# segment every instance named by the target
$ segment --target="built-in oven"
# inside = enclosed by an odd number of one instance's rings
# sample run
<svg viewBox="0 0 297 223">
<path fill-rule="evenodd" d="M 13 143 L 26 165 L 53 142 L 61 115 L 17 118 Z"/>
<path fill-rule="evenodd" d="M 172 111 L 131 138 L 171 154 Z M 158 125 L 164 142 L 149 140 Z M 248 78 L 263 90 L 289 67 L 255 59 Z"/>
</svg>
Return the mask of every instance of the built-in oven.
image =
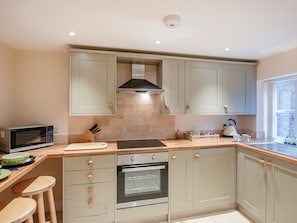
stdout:
<svg viewBox="0 0 297 223">
<path fill-rule="evenodd" d="M 134 207 L 153 204 L 166 203 L 168 202 L 168 152 L 159 152 L 155 153 L 127 154 L 117 156 L 117 209 L 125 208 Z"/>
</svg>

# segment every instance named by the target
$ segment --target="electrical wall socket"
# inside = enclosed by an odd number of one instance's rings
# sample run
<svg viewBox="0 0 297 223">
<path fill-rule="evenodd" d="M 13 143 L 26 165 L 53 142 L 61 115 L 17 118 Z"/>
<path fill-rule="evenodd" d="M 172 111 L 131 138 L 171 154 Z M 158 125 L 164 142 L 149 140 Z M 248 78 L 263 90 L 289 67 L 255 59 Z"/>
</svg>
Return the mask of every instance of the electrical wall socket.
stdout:
<svg viewBox="0 0 297 223">
<path fill-rule="evenodd" d="M 53 127 L 54 133 L 58 133 L 58 127 L 56 126 Z"/>
</svg>

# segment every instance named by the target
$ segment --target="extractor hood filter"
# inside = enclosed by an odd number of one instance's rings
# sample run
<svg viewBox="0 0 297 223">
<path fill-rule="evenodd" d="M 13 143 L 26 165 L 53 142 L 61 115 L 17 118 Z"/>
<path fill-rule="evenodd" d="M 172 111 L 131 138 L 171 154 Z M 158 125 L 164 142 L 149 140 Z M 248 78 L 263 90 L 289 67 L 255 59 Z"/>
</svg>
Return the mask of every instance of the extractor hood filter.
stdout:
<svg viewBox="0 0 297 223">
<path fill-rule="evenodd" d="M 118 88 L 118 91 L 125 91 L 130 92 L 128 91 L 139 92 L 154 92 L 158 93 L 159 92 L 163 92 L 164 90 L 152 83 L 145 79 L 145 65 L 143 64 L 132 64 L 132 79 L 128 81 L 122 85 Z"/>
</svg>

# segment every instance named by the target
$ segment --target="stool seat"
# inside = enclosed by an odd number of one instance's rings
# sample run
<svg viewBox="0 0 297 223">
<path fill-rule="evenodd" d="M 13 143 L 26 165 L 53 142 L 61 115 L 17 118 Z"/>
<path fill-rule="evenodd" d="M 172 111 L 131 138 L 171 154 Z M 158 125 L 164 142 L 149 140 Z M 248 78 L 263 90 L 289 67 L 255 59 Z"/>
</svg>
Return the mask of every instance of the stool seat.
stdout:
<svg viewBox="0 0 297 223">
<path fill-rule="evenodd" d="M 12 191 L 16 194 L 20 196 L 30 196 L 45 192 L 46 191 L 50 188 L 54 187 L 56 182 L 56 180 L 54 177 L 50 176 L 37 176 L 39 177 L 35 177 L 24 180 L 18 183 L 12 187 Z"/>
<path fill-rule="evenodd" d="M 36 209 L 36 201 L 30 198 L 25 198 L 21 197 L 19 198 L 15 198 L 8 202 L 3 208 L 0 212 L 0 223 L 16 223 L 23 222 L 26 220 L 31 220 L 32 223 L 32 216 Z"/>
<path fill-rule="evenodd" d="M 18 183 L 12 187 L 12 190 L 16 195 L 26 197 L 31 197 L 35 195 L 36 195 L 37 206 L 39 223 L 46 223 L 45 219 L 44 200 L 43 193 L 47 191 L 50 215 L 51 221 L 52 223 L 56 223 L 57 222 L 56 213 L 52 188 L 54 187 L 56 183 L 56 179 L 54 177 L 50 176 L 37 176 L 39 177 L 30 178 L 22 181 Z"/>
</svg>

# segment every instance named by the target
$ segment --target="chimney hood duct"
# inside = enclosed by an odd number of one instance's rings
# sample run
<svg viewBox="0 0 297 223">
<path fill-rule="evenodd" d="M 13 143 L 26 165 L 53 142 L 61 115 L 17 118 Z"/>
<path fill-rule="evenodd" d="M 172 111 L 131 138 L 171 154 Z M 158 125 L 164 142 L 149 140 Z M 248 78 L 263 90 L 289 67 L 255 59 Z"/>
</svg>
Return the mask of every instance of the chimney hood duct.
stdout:
<svg viewBox="0 0 297 223">
<path fill-rule="evenodd" d="M 134 92 L 150 92 L 159 93 L 164 91 L 163 89 L 145 79 L 145 65 L 143 64 L 132 64 L 132 79 L 128 81 L 119 87 L 118 86 L 118 91 L 122 92 L 124 91 L 129 92 L 133 91 Z"/>
</svg>

